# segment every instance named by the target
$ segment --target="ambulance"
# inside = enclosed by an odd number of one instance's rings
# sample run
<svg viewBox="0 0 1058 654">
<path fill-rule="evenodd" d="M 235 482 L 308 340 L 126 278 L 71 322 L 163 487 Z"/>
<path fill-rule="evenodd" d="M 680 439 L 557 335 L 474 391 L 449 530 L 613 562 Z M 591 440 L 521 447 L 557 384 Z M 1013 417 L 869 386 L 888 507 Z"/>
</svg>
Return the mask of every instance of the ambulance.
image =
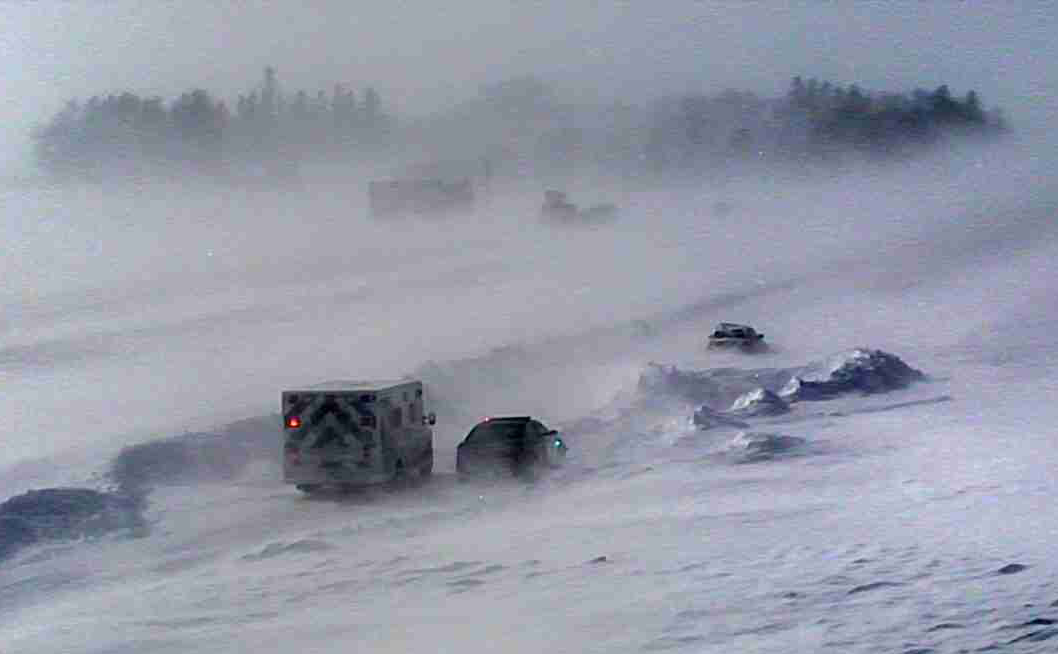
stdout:
<svg viewBox="0 0 1058 654">
<path fill-rule="evenodd" d="M 408 479 L 413 475 L 424 479 L 433 472 L 433 426 L 436 422 L 435 414 L 426 412 L 423 384 L 418 380 L 396 380 L 392 381 L 334 381 L 281 392 L 281 403 L 283 426 L 283 479 L 305 493 L 313 493 L 325 488 L 346 489 Z"/>
</svg>

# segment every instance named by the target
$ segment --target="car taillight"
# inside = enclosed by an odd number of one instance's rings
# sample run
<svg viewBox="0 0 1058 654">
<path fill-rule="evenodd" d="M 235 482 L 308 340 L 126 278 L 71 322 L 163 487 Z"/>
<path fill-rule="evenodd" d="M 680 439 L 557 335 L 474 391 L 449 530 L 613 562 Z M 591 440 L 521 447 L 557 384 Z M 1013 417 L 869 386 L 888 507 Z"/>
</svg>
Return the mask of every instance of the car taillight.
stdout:
<svg viewBox="0 0 1058 654">
<path fill-rule="evenodd" d="M 286 420 L 286 427 L 289 429 L 296 429 L 301 427 L 302 425 L 300 418 L 296 416 L 292 416 Z"/>
</svg>

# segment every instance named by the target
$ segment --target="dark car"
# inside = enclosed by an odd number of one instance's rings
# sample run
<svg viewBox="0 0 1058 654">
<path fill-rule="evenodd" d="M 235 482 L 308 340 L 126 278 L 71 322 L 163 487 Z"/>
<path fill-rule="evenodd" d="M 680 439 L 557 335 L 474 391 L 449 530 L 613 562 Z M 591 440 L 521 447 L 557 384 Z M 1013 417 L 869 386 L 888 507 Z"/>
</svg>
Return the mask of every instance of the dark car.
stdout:
<svg viewBox="0 0 1058 654">
<path fill-rule="evenodd" d="M 713 333 L 708 338 L 708 349 L 735 348 L 745 351 L 757 351 L 765 349 L 764 335 L 758 332 L 751 326 L 735 323 L 721 322 L 716 327 Z"/>
<path fill-rule="evenodd" d="M 457 447 L 457 471 L 462 478 L 512 476 L 533 478 L 546 469 L 562 465 L 566 456 L 567 446 L 557 432 L 529 416 L 488 418 L 477 424 Z"/>
</svg>

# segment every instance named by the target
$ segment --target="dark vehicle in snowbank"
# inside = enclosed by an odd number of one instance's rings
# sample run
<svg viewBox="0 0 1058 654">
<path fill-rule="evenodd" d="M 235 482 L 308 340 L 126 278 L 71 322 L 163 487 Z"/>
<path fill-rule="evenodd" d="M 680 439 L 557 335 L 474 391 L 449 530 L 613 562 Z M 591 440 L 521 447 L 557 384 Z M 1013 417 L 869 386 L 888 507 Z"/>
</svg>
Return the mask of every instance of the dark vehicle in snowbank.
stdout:
<svg viewBox="0 0 1058 654">
<path fill-rule="evenodd" d="M 708 349 L 737 349 L 743 351 L 762 351 L 766 346 L 763 341 L 764 335 L 756 331 L 753 327 L 742 324 L 726 322 L 720 322 L 709 336 L 707 345 Z"/>
<path fill-rule="evenodd" d="M 457 471 L 461 479 L 474 478 L 491 478 L 511 476 L 533 478 L 548 469 L 561 466 L 566 459 L 567 447 L 557 431 L 528 416 L 487 418 L 476 425 L 457 447 Z"/>
</svg>

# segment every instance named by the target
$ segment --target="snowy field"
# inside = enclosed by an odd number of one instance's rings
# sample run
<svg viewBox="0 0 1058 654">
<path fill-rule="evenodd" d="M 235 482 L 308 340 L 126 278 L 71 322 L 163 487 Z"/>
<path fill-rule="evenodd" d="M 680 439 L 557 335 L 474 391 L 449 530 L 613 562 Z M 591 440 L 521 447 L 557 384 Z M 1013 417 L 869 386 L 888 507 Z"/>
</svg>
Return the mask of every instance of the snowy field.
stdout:
<svg viewBox="0 0 1058 654">
<path fill-rule="evenodd" d="M 46 487 L 110 488 L 119 467 L 145 500 L 140 521 L 80 538 L 27 543 L 0 561 L 0 652 L 14 653 L 289 652 L 1050 652 L 1058 648 L 1058 452 L 1055 447 L 1058 387 L 1058 191 L 1055 153 L 1024 133 L 1000 145 L 957 149 L 891 170 L 867 169 L 805 180 L 779 175 L 691 187 L 583 183 L 573 194 L 623 207 L 615 224 L 565 230 L 538 223 L 538 188 L 504 188 L 473 217 L 381 222 L 367 218 L 361 184 L 313 184 L 285 194 L 154 183 L 114 188 L 9 186 L 1 190 L 0 232 L 10 248 L 0 262 L 0 373 L 5 407 L 0 455 L 0 500 Z M 390 376 L 421 374 L 438 415 L 436 475 L 419 486 L 309 499 L 279 482 L 279 390 L 340 377 Z M 926 375 L 906 388 L 793 403 L 788 412 L 700 429 L 690 422 L 700 400 L 676 386 L 649 383 L 661 365 L 733 378 L 778 376 L 854 347 L 881 348 Z M 533 485 L 460 485 L 454 477 L 454 446 L 479 417 L 498 413 L 530 413 L 563 430 L 572 459 L 566 468 Z M 722 319 L 749 322 L 764 332 L 773 349 L 753 356 L 705 350 L 704 336 Z M 714 215 L 717 201 L 731 203 L 730 215 Z M 778 436 L 754 441 L 744 431 Z"/>
</svg>

